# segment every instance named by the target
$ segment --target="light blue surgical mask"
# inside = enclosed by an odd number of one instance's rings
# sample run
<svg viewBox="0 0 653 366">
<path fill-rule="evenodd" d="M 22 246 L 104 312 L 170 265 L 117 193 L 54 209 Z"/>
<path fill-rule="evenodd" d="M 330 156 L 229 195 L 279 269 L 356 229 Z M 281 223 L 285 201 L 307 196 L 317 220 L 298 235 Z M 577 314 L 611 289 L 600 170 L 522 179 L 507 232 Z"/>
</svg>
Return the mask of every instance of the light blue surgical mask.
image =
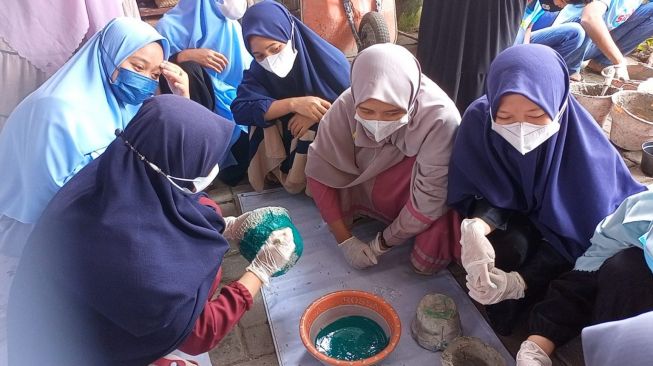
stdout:
<svg viewBox="0 0 653 366">
<path fill-rule="evenodd" d="M 153 96 L 158 86 L 158 81 L 152 79 L 130 70 L 120 67 L 116 80 L 110 83 L 112 89 L 117 98 L 126 104 L 137 105 L 143 103 L 148 98 Z"/>
</svg>

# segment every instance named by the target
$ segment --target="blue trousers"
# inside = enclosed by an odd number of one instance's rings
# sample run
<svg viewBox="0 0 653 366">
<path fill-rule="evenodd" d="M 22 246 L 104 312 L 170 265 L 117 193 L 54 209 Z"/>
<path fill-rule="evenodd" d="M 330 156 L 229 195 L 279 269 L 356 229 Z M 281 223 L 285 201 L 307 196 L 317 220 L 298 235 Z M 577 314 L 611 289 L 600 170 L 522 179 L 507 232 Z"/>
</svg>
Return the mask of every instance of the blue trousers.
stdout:
<svg viewBox="0 0 653 366">
<path fill-rule="evenodd" d="M 592 59 L 601 64 L 607 66 L 613 64 L 591 40 L 586 34 L 577 20 L 553 26 L 533 32 L 531 36 L 531 43 L 548 45 L 562 55 L 568 67 L 570 74 L 579 72 L 583 61 Z M 653 35 L 653 1 L 640 6 L 626 21 L 610 32 L 613 40 L 623 54 L 629 54 L 640 44 Z"/>
<path fill-rule="evenodd" d="M 578 71 L 571 68 L 577 57 L 577 50 L 582 47 L 586 39 L 590 39 L 586 35 L 584 30 L 580 24 L 575 22 L 571 22 L 552 26 L 531 33 L 531 43 L 546 45 L 552 48 L 562 56 L 568 66 L 570 74 Z"/>
</svg>

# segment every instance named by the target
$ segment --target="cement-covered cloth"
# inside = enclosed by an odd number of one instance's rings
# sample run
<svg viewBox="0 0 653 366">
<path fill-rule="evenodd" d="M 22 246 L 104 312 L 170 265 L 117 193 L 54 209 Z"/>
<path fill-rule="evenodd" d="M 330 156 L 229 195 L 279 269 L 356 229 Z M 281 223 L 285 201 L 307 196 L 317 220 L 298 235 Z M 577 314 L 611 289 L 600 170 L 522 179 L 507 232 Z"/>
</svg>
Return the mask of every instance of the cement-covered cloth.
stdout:
<svg viewBox="0 0 653 366">
<path fill-rule="evenodd" d="M 424 276 L 414 273 L 409 263 L 410 245 L 395 249 L 381 257 L 377 266 L 366 270 L 355 270 L 348 265 L 337 246 L 336 242 L 311 199 L 303 195 L 291 195 L 280 189 L 257 193 L 245 193 L 237 196 L 243 212 L 266 206 L 286 207 L 304 240 L 304 254 L 295 266 L 285 275 L 272 279 L 270 286 L 263 290 L 263 297 L 280 366 L 296 366 L 321 365 L 308 352 L 302 344 L 299 333 L 299 321 L 306 307 L 317 298 L 334 291 L 346 289 L 355 289 L 371 292 L 381 296 L 393 306 L 401 319 L 402 331 L 400 343 L 395 350 L 381 365 L 441 365 L 441 353 L 428 351 L 420 347 L 410 335 L 410 326 L 420 299 L 428 293 L 442 293 L 454 299 L 459 311 L 464 335 L 478 337 L 499 351 L 506 361 L 506 365 L 515 365 L 514 360 L 463 290 L 447 270 L 432 276 Z M 364 241 L 371 240 L 377 232 L 383 228 L 379 223 L 367 221 L 354 227 L 354 234 Z"/>
</svg>

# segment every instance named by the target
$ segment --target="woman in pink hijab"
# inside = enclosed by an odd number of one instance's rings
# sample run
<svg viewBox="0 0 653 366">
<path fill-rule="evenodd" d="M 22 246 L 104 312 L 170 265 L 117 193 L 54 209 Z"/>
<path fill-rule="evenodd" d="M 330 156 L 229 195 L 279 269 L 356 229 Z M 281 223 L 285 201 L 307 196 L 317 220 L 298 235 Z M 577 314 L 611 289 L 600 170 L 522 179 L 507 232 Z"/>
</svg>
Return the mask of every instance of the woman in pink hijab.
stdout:
<svg viewBox="0 0 653 366">
<path fill-rule="evenodd" d="M 322 216 L 329 226 L 345 257 L 352 267 L 362 269 L 377 264 L 378 257 L 414 237 L 415 243 L 411 256 L 411 263 L 417 272 L 427 274 L 434 273 L 447 266 L 450 260 L 460 258 L 459 237 L 460 218 L 446 204 L 448 166 L 454 139 L 461 118 L 453 102 L 435 83 L 422 74 L 418 61 L 405 48 L 391 44 L 380 44 L 368 48 L 359 54 L 352 65 L 351 86 L 334 103 L 322 120 L 322 126 L 309 150 L 306 170 L 309 188 Z M 368 244 L 351 235 L 350 227 L 356 215 L 370 216 L 389 225 Z"/>
</svg>

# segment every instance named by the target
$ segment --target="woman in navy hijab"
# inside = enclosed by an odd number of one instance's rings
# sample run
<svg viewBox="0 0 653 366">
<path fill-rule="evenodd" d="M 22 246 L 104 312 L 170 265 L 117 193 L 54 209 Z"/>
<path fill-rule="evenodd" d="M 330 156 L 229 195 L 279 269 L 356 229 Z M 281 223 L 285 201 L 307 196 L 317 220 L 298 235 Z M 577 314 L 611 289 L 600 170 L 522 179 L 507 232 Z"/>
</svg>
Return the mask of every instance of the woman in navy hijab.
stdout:
<svg viewBox="0 0 653 366">
<path fill-rule="evenodd" d="M 291 193 L 299 193 L 306 187 L 305 166 L 308 147 L 314 138 L 321 119 L 333 102 L 350 84 L 350 66 L 343 53 L 328 43 L 294 17 L 278 2 L 265 0 L 249 8 L 242 19 L 243 36 L 247 49 L 255 59 L 246 71 L 231 107 L 236 123 L 250 127 L 250 152 L 251 160 L 248 174 L 251 185 L 257 190 L 262 190 L 266 179 L 270 181 L 278 181 Z"/>
<path fill-rule="evenodd" d="M 464 114 L 454 147 L 449 174 L 448 203 L 467 217 L 461 225 L 462 263 L 467 272 L 467 285 L 470 296 L 487 307 L 489 318 L 496 332 L 509 335 L 521 308 L 543 295 L 550 281 L 571 268 L 576 259 L 590 246 L 590 239 L 597 224 L 616 209 L 628 196 L 646 190 L 631 175 L 618 153 L 594 120 L 569 93 L 569 76 L 564 61 L 555 51 L 540 45 L 519 45 L 502 52 L 492 64 L 488 77 L 485 96 L 474 102 Z"/>
<path fill-rule="evenodd" d="M 147 365 L 177 349 L 193 354 L 208 352 L 231 329 L 250 306 L 264 279 L 249 269 L 259 258 L 255 259 L 241 279 L 222 288 L 218 297 L 212 300 L 220 279 L 219 268 L 229 245 L 222 233 L 226 225 L 216 204 L 200 193 L 218 174 L 218 162 L 226 155 L 233 124 L 196 103 L 182 97 L 166 95 L 147 100 L 131 123 L 107 148 L 103 155 L 86 166 L 59 191 L 44 212 L 28 241 L 11 292 L 8 313 L 8 339 L 9 365 Z M 275 271 L 286 263 L 277 256 L 269 269 Z"/>
</svg>

